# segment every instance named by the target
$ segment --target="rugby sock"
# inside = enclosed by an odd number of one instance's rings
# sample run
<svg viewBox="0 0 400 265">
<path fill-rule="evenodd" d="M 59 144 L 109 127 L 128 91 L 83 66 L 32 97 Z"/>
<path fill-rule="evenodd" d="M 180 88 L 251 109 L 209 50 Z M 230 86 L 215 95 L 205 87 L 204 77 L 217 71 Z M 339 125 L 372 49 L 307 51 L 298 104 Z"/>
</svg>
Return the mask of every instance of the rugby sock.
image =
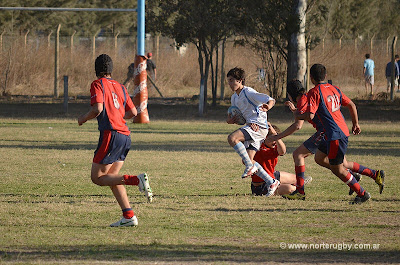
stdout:
<svg viewBox="0 0 400 265">
<path fill-rule="evenodd" d="M 355 192 L 358 194 L 356 195 L 363 196 L 365 192 L 365 191 L 360 185 L 350 172 L 348 172 L 347 176 L 343 179 L 341 180 L 344 182 Z"/>
<path fill-rule="evenodd" d="M 296 180 L 296 187 L 297 191 L 301 194 L 305 194 L 304 187 L 304 183 L 305 169 L 305 165 L 301 165 L 303 166 L 295 166 Z"/>
<path fill-rule="evenodd" d="M 257 168 L 258 169 L 257 174 L 257 175 L 265 181 L 268 186 L 270 186 L 274 181 L 273 177 L 272 179 L 271 177 L 262 167 L 258 162 L 254 162 L 256 163 L 254 164 Z"/>
<path fill-rule="evenodd" d="M 134 212 L 133 212 L 132 208 L 127 208 L 122 210 L 123 216 L 124 218 L 129 219 L 133 217 L 134 216 Z"/>
<path fill-rule="evenodd" d="M 364 175 L 368 176 L 375 180 L 376 178 L 376 170 L 371 169 L 361 165 L 355 162 L 353 162 L 353 166 L 352 171 Z"/>
<path fill-rule="evenodd" d="M 123 175 L 124 181 L 126 186 L 127 185 L 133 185 L 137 186 L 139 184 L 139 180 L 137 176 L 131 175 Z"/>
<path fill-rule="evenodd" d="M 244 145 L 242 142 L 239 142 L 233 147 L 234 149 L 239 155 L 242 159 L 247 169 L 248 168 L 253 166 L 253 165 L 251 161 Z"/>
</svg>

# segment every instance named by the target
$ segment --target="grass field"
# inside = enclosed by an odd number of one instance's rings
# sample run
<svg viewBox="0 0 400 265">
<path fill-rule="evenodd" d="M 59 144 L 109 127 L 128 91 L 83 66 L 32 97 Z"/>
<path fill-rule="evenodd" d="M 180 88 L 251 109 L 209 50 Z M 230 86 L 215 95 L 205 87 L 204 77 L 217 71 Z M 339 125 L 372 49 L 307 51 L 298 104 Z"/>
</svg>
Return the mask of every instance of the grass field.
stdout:
<svg viewBox="0 0 400 265">
<path fill-rule="evenodd" d="M 68 116 L 56 111 L 57 104 L 2 104 L 0 110 L 0 264 L 16 263 L 21 264 L 236 264 L 283 263 L 291 264 L 314 263 L 318 264 L 339 263 L 360 264 L 364 263 L 391 264 L 400 262 L 400 178 L 399 174 L 400 138 L 399 106 L 365 106 L 360 109 L 362 135 L 350 137 L 348 159 L 376 169 L 384 169 L 387 175 L 385 191 L 380 195 L 376 184 L 366 176 L 361 183 L 372 195 L 372 201 L 362 205 L 350 205 L 347 186 L 325 169 L 318 167 L 310 157 L 307 161 L 307 174 L 313 176 L 313 181 L 307 188 L 307 201 L 287 201 L 279 197 L 268 198 L 251 196 L 250 191 L 250 180 L 240 178 L 243 168 L 238 157 L 226 141 L 227 135 L 238 127 L 224 123 L 225 106 L 210 109 L 208 118 L 191 117 L 197 106 L 165 106 L 149 107 L 152 119 L 150 124 L 128 124 L 132 131 L 133 146 L 121 173 L 136 174 L 147 171 L 155 196 L 154 203 L 148 204 L 136 187 L 128 187 L 128 194 L 140 224 L 135 228 L 111 228 L 107 226 L 119 218 L 120 210 L 109 188 L 92 185 L 89 175 L 93 152 L 97 144 L 98 132 L 95 120 L 79 128 L 74 117 L 88 108 L 87 104 L 72 104 Z M 289 154 L 280 158 L 277 170 L 293 172 L 291 152 L 314 131 L 311 126 L 305 126 L 301 131 L 285 139 Z M 290 124 L 290 114 L 284 111 L 282 106 L 277 106 L 269 119 L 283 129 Z M 292 249 L 298 246 L 312 249 Z"/>
</svg>

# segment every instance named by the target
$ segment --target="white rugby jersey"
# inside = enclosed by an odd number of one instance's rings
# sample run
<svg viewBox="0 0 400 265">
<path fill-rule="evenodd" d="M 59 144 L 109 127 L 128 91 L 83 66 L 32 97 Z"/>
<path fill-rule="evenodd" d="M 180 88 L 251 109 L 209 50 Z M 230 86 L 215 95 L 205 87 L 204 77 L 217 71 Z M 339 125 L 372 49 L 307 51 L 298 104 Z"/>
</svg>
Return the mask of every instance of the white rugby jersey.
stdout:
<svg viewBox="0 0 400 265">
<path fill-rule="evenodd" d="M 231 96 L 231 105 L 238 107 L 246 120 L 246 123 L 254 123 L 258 125 L 263 128 L 268 128 L 267 119 L 267 112 L 259 110 L 259 108 L 263 103 L 267 103 L 271 100 L 275 100 L 273 98 L 265 94 L 257 92 L 257 91 L 250 87 L 244 86 L 242 90 L 239 94 L 235 93 Z"/>
</svg>

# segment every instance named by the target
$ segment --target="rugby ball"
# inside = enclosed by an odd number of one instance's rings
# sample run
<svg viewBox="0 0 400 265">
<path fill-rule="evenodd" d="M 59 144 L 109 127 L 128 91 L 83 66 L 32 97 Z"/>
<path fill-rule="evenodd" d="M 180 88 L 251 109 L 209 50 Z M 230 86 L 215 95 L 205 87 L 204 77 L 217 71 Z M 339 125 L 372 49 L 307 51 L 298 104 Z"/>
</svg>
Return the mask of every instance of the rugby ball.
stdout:
<svg viewBox="0 0 400 265">
<path fill-rule="evenodd" d="M 237 124 L 239 125 L 243 125 L 247 122 L 246 121 L 238 107 L 234 106 L 230 106 L 227 111 L 228 115 L 232 117 L 236 116 L 237 118 Z"/>
</svg>

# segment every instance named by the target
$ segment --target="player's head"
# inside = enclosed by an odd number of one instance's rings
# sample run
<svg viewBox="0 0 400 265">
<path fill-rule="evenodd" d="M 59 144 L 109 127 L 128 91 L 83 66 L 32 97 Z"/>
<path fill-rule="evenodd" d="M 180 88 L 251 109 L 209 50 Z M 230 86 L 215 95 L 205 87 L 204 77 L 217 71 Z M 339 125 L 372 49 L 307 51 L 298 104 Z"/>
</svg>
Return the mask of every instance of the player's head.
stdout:
<svg viewBox="0 0 400 265">
<path fill-rule="evenodd" d="M 229 70 L 229 72 L 227 74 L 227 78 L 232 77 L 237 80 L 242 82 L 242 85 L 245 85 L 245 71 L 241 68 L 236 67 Z"/>
<path fill-rule="evenodd" d="M 150 53 L 147 53 L 147 57 L 150 58 L 152 57 L 152 53 L 148 52 Z"/>
<path fill-rule="evenodd" d="M 102 54 L 96 58 L 95 63 L 95 68 L 96 76 L 98 77 L 102 77 L 106 75 L 111 75 L 113 68 L 113 62 L 111 58 L 111 57 L 106 54 Z"/>
<path fill-rule="evenodd" d="M 312 79 L 318 83 L 319 83 L 325 80 L 326 74 L 326 69 L 324 65 L 320 64 L 314 64 L 310 69 L 310 75 L 311 79 Z"/>
<path fill-rule="evenodd" d="M 289 96 L 290 96 L 292 101 L 296 102 L 299 95 L 301 95 L 305 94 L 306 91 L 301 82 L 298 80 L 292 79 L 287 85 L 287 92 Z"/>
<path fill-rule="evenodd" d="M 398 61 L 400 58 L 400 57 L 397 53 L 395 56 L 395 60 Z"/>
<path fill-rule="evenodd" d="M 365 54 L 365 58 L 368 59 L 370 58 L 370 54 Z"/>
</svg>

